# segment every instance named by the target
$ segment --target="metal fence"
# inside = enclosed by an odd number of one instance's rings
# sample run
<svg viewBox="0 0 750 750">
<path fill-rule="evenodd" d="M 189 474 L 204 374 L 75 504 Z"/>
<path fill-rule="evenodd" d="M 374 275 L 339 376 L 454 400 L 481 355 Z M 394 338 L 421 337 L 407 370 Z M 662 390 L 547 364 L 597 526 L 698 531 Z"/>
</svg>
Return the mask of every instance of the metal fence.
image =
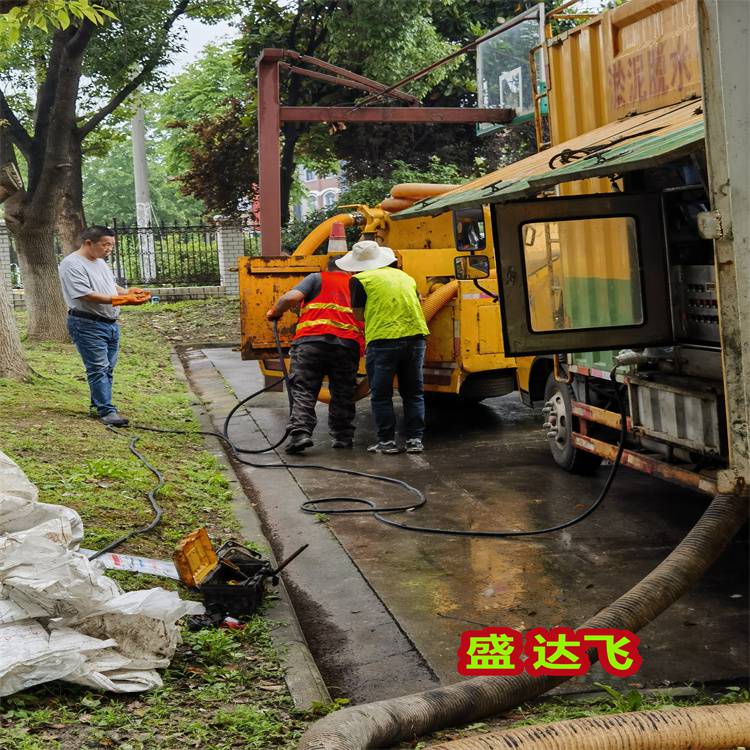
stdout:
<svg viewBox="0 0 750 750">
<path fill-rule="evenodd" d="M 122 286 L 212 286 L 221 284 L 218 248 L 218 227 L 213 224 L 162 225 L 144 228 L 128 225 L 113 219 L 111 227 L 115 233 L 115 248 L 109 260 L 118 283 Z M 258 233 L 251 225 L 238 225 L 230 227 L 224 224 L 223 230 L 241 231 L 246 255 L 258 255 L 260 246 Z M 10 243 L 11 277 L 14 288 L 22 288 L 23 284 L 14 243 L 11 235 Z M 62 257 L 62 252 L 56 243 L 58 262 Z"/>
<path fill-rule="evenodd" d="M 123 286 L 144 285 L 176 285 L 197 286 L 218 285 L 220 281 L 217 235 L 217 227 L 210 225 L 161 226 L 142 228 L 119 224 L 114 220 L 111 228 L 115 231 L 116 245 L 111 257 L 111 263 L 118 283 Z"/>
</svg>

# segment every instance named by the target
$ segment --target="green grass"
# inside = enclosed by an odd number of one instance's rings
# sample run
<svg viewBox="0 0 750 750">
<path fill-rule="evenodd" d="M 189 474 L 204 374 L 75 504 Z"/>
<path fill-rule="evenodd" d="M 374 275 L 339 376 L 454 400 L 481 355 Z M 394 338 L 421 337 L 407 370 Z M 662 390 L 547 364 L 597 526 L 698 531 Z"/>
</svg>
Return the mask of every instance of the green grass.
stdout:
<svg viewBox="0 0 750 750">
<path fill-rule="evenodd" d="M 256 615 L 242 631 L 210 630 L 187 634 L 170 666 L 163 672 L 164 688 L 136 695 L 108 695 L 55 681 L 0 700 L 0 750 L 88 750 L 100 747 L 139 750 L 293 748 L 308 719 L 294 711 L 266 620 Z M 67 505 L 81 513 L 85 528 L 84 546 L 96 549 L 152 518 L 146 494 L 155 483 L 153 475 L 128 451 L 128 440 L 109 431 L 87 416 L 89 397 L 81 361 L 71 344 L 27 343 L 27 353 L 36 375 L 26 384 L 0 379 L 0 449 L 17 462 L 39 489 L 40 501 Z M 172 345 L 237 342 L 238 312 L 236 301 L 219 300 L 147 306 L 124 311 L 121 354 L 115 374 L 115 404 L 132 422 L 188 430 L 199 429 L 190 404 L 196 400 L 175 372 L 171 359 Z M 228 538 L 240 539 L 237 524 L 230 510 L 230 491 L 217 460 L 205 450 L 201 437 L 133 432 L 142 435 L 137 447 L 164 475 L 167 483 L 157 496 L 165 517 L 155 532 L 131 539 L 120 551 L 163 559 L 170 558 L 176 542 L 196 527 L 205 526 L 216 546 Z M 118 571 L 107 573 L 128 590 L 158 586 L 180 590 L 181 596 L 195 596 L 174 581 Z"/>
</svg>

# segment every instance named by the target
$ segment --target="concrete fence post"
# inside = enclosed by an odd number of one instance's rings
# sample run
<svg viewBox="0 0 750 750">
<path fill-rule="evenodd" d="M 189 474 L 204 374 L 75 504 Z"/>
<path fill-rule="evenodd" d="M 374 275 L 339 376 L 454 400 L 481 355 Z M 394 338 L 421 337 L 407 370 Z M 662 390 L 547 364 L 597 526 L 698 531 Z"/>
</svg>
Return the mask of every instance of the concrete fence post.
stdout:
<svg viewBox="0 0 750 750">
<path fill-rule="evenodd" d="M 10 251 L 11 247 L 10 234 L 4 222 L 0 221 L 0 286 L 8 295 L 9 300 L 11 297 L 13 284 L 12 284 L 11 261 Z"/>
<path fill-rule="evenodd" d="M 227 297 L 239 297 L 239 276 L 237 272 L 238 258 L 244 255 L 244 238 L 241 226 L 220 220 L 217 220 L 217 239 L 219 264 L 221 284 L 224 288 Z"/>
</svg>

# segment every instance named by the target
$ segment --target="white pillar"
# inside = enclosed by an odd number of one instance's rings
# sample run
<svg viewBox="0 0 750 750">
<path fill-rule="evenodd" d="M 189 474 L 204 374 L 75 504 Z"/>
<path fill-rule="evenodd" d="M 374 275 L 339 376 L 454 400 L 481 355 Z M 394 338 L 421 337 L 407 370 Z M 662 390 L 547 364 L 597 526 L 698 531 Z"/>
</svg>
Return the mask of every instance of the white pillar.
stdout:
<svg viewBox="0 0 750 750">
<path fill-rule="evenodd" d="M 244 255 L 244 239 L 241 226 L 219 222 L 217 228 L 217 241 L 221 284 L 225 289 L 226 295 L 230 297 L 239 297 L 239 276 L 236 270 L 238 265 L 238 258 Z"/>
<path fill-rule="evenodd" d="M 11 298 L 13 284 L 12 283 L 11 262 L 10 253 L 11 245 L 9 232 L 3 221 L 0 221 L 0 289 L 5 290 L 8 294 L 8 298 Z"/>
<path fill-rule="evenodd" d="M 132 120 L 132 141 L 136 212 L 136 223 L 139 230 L 137 237 L 138 241 L 141 272 L 143 281 L 153 280 L 156 276 L 156 271 L 153 234 L 145 230 L 151 227 L 151 207 L 145 143 L 145 130 L 144 109 L 139 106 Z"/>
</svg>

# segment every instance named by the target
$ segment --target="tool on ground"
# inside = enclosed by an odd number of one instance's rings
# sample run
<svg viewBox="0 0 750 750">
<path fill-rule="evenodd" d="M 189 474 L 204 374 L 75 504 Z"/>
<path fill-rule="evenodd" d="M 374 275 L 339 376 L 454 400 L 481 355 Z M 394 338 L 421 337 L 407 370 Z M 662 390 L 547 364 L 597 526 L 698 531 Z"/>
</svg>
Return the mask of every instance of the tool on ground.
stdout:
<svg viewBox="0 0 750 750">
<path fill-rule="evenodd" d="M 279 582 L 278 573 L 297 557 L 308 545 L 302 546 L 275 568 L 258 553 L 233 541 L 227 541 L 215 551 L 205 528 L 200 528 L 183 538 L 178 545 L 173 557 L 181 581 L 189 587 L 197 589 L 202 595 L 208 616 L 213 620 L 221 621 L 228 616 L 236 618 L 248 617 L 254 613 L 262 602 L 267 582 L 277 586 Z"/>
</svg>

